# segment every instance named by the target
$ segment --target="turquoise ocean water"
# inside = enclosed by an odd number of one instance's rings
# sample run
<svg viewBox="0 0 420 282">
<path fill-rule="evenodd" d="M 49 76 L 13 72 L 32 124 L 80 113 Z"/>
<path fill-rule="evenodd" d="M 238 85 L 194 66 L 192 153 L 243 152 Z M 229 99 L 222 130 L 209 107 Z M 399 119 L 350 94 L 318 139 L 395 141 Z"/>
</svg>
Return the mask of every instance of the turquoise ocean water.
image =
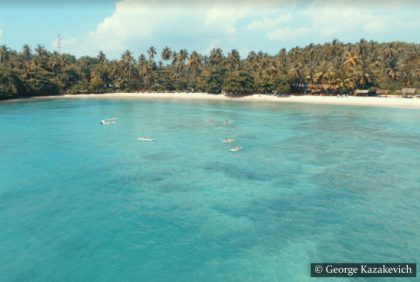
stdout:
<svg viewBox="0 0 420 282">
<path fill-rule="evenodd" d="M 220 102 L 74 99 L 70 100 L 33 100 L 0 103 L 0 281 L 324 281 L 310 277 L 310 262 L 420 262 L 420 110 L 292 104 L 256 104 L 237 102 Z M 231 145 L 222 143 L 224 137 L 235 138 L 242 149 L 239 153 L 228 152 Z M 100 119 L 118 117 L 116 125 L 100 126 Z M 154 137 L 154 142 L 141 142 L 136 139 L 142 136 Z M 354 279 L 345 278 L 327 281 L 367 281 L 362 278 Z M 229 125 L 222 124 L 225 119 L 235 121 Z"/>
</svg>

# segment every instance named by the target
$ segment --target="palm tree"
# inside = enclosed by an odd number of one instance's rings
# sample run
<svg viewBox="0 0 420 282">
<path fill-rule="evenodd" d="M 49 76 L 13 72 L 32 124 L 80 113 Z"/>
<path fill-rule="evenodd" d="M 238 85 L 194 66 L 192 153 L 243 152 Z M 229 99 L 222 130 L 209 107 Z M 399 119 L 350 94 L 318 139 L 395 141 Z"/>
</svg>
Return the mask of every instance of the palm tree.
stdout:
<svg viewBox="0 0 420 282">
<path fill-rule="evenodd" d="M 185 62 L 188 57 L 188 53 L 187 50 L 183 49 L 178 52 L 178 53 L 174 51 L 173 53 L 172 51 L 172 66 L 174 67 L 174 71 L 172 76 L 175 81 L 177 81 L 184 77 L 185 67 Z"/>
<path fill-rule="evenodd" d="M 298 60 L 302 53 L 301 49 L 297 46 L 297 47 L 292 48 L 289 52 L 290 55 L 293 62 L 299 61 Z"/>
<path fill-rule="evenodd" d="M 384 53 L 384 58 L 385 74 L 385 78 L 392 81 L 398 81 L 400 77 L 400 73 L 398 63 L 398 52 L 396 46 L 393 44 L 395 43 L 391 43 L 385 48 Z"/>
<path fill-rule="evenodd" d="M 398 52 L 393 43 L 391 43 L 385 48 L 384 53 L 384 58 L 389 60 L 395 57 L 397 57 Z"/>
<path fill-rule="evenodd" d="M 302 65 L 299 63 L 295 63 L 291 69 L 290 70 L 289 74 L 293 80 L 298 81 L 300 83 L 304 82 L 302 70 Z"/>
<path fill-rule="evenodd" d="M 316 73 L 314 73 L 313 80 L 313 82 L 317 83 L 321 83 L 326 82 L 329 84 L 330 84 L 332 79 L 333 79 L 335 74 L 334 69 L 331 62 L 326 61 L 321 64 Z"/>
<path fill-rule="evenodd" d="M 99 52 L 97 57 L 100 64 L 105 64 L 107 61 L 106 55 L 102 52 L 104 51 L 101 51 Z"/>
<path fill-rule="evenodd" d="M 48 61 L 49 68 L 55 75 L 56 78 L 58 78 L 58 74 L 60 73 L 62 66 L 62 59 L 60 55 L 57 51 L 54 51 L 50 57 L 49 58 L 49 63 Z"/>
<path fill-rule="evenodd" d="M 231 71 L 235 71 L 240 69 L 240 56 L 239 52 L 235 49 L 233 49 L 228 55 L 226 59 L 226 63 L 229 70 Z"/>
<path fill-rule="evenodd" d="M 157 53 L 156 49 L 154 48 L 156 47 L 151 46 L 147 51 L 149 59 L 149 61 L 153 61 L 154 58 Z"/>
<path fill-rule="evenodd" d="M 132 71 L 132 67 L 135 62 L 134 58 L 131 51 L 127 50 L 123 53 L 123 54 L 121 58 L 121 63 L 122 73 L 124 73 L 127 77 L 128 75 L 128 91 L 131 91 L 131 81 Z"/>
<path fill-rule="evenodd" d="M 36 61 L 37 65 L 41 67 L 42 68 L 46 69 L 47 68 L 48 54 L 49 56 L 47 49 L 46 51 L 45 47 L 39 44 L 38 44 L 36 48 L 35 47 L 35 51 L 37 55 Z"/>
<path fill-rule="evenodd" d="M 27 61 L 31 59 L 32 57 L 32 51 L 29 45 L 25 44 L 22 49 L 22 55 L 24 59 L 25 60 Z"/>
<path fill-rule="evenodd" d="M 147 87 L 145 88 L 152 86 L 154 82 L 154 74 L 152 66 L 153 65 L 149 62 L 151 61 L 146 60 L 146 56 L 143 54 L 141 54 L 138 61 L 138 67 L 140 76 L 143 78 L 144 84 Z"/>
<path fill-rule="evenodd" d="M 354 67 L 359 64 L 359 59 L 357 55 L 349 51 L 345 53 L 344 61 L 344 65 L 351 68 Z"/>
<path fill-rule="evenodd" d="M 200 70 L 202 66 L 202 64 L 200 56 L 196 51 L 193 51 L 190 56 L 188 64 L 188 69 L 191 77 L 194 78 L 196 77 Z"/>
<path fill-rule="evenodd" d="M 287 75 L 288 67 L 288 59 L 286 49 L 282 48 L 279 52 L 277 56 L 278 60 L 278 66 L 282 75 Z"/>
<path fill-rule="evenodd" d="M 360 71 L 359 69 L 356 74 L 358 78 L 357 77 L 358 84 L 362 87 L 360 88 L 365 88 L 366 85 L 371 83 L 373 78 L 368 64 L 365 62 L 364 61 L 361 65 Z"/>
<path fill-rule="evenodd" d="M 174 67 L 175 66 L 178 60 L 178 53 L 175 51 L 174 50 L 171 54 L 171 63 Z"/>
<path fill-rule="evenodd" d="M 385 73 L 385 77 L 390 80 L 393 81 L 398 81 L 400 77 L 399 71 L 397 67 L 395 66 L 390 66 L 386 68 Z"/>
<path fill-rule="evenodd" d="M 37 52 L 38 57 L 46 56 L 48 53 L 43 45 L 38 44 L 36 48 L 35 47 L 36 54 Z"/>
<path fill-rule="evenodd" d="M 363 61 L 367 59 L 368 52 L 368 48 L 367 41 L 365 39 L 361 39 L 357 46 L 357 54 L 359 58 Z"/>
<path fill-rule="evenodd" d="M 215 48 L 217 49 L 212 49 L 210 53 L 209 59 L 209 63 L 211 67 L 220 68 L 224 59 L 223 52 L 220 48 Z"/>
<path fill-rule="evenodd" d="M 256 51 L 250 51 L 247 56 L 246 61 L 246 66 L 249 72 L 252 73 L 257 69 L 258 65 L 258 55 L 254 52 Z"/>
<path fill-rule="evenodd" d="M 166 47 L 162 50 L 161 57 L 163 61 L 167 61 L 170 60 L 172 53 L 171 49 L 168 47 Z"/>
<path fill-rule="evenodd" d="M 333 39 L 333 40 L 330 46 L 329 47 L 329 51 L 330 59 L 333 59 L 340 56 L 341 54 L 341 42 L 337 39 Z"/>
<path fill-rule="evenodd" d="M 185 49 L 174 52 L 167 46 L 161 51 L 159 64 L 156 60 L 156 49 L 151 47 L 135 61 L 131 52 L 127 50 L 118 60 L 109 60 L 102 51 L 96 57 L 84 56 L 78 59 L 71 55 L 48 51 L 40 44 L 33 51 L 25 44 L 20 52 L 9 49 L 6 45 L 0 46 L 0 76 L 5 77 L 13 74 L 17 80 L 23 81 L 20 93 L 40 93 L 39 85 L 59 86 L 61 91 L 108 91 L 108 88 L 131 91 L 134 86 L 140 85 L 145 89 L 159 89 L 168 90 L 193 88 L 220 93 L 227 77 L 232 78 L 243 72 L 254 81 L 255 89 L 262 93 L 270 93 L 276 90 L 283 92 L 290 91 L 291 86 L 298 91 L 302 90 L 302 85 L 293 85 L 296 83 L 311 82 L 324 85 L 329 83 L 329 89 L 349 90 L 356 88 L 380 87 L 395 90 L 404 86 L 418 87 L 420 83 L 420 44 L 399 42 L 379 43 L 362 39 L 356 44 L 342 43 L 335 39 L 331 42 L 321 45 L 310 44 L 305 47 L 295 47 L 288 51 L 283 48 L 274 56 L 261 51 L 252 51 L 242 60 L 237 50 L 231 50 L 225 57 L 221 48 L 215 48 L 206 56 L 194 51 L 189 54 Z"/>
<path fill-rule="evenodd" d="M 188 51 L 184 49 L 181 49 L 179 53 L 179 61 L 181 61 L 184 65 L 185 63 L 185 62 L 188 57 Z"/>
<path fill-rule="evenodd" d="M 96 78 L 92 78 L 95 85 L 101 84 L 98 82 L 102 82 L 102 85 L 105 85 L 105 88 L 111 87 L 112 83 L 111 73 L 111 67 L 109 62 L 107 59 L 105 54 L 101 51 L 100 51 L 97 56 L 98 62 L 93 71 L 93 76 Z"/>
<path fill-rule="evenodd" d="M 2 66 L 9 60 L 10 52 L 9 48 L 5 45 L 1 45 L 3 46 L 0 46 L 0 65 Z"/>
</svg>

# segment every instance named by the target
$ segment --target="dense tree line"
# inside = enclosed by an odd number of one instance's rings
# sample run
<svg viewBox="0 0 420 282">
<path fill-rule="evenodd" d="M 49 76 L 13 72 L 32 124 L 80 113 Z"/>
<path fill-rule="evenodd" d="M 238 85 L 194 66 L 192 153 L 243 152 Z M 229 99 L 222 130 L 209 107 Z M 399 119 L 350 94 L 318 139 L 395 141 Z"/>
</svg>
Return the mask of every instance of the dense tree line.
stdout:
<svg viewBox="0 0 420 282">
<path fill-rule="evenodd" d="M 125 51 L 119 59 L 110 61 L 102 51 L 95 57 L 84 56 L 76 59 L 73 55 L 47 51 L 43 46 L 39 45 L 33 50 L 26 44 L 21 51 L 10 50 L 7 46 L 0 46 L 0 97 L 5 98 L 72 93 L 89 93 L 149 91 L 177 91 L 219 93 L 223 92 L 233 95 L 246 95 L 252 93 L 300 93 L 307 92 L 307 85 L 324 86 L 335 93 L 351 92 L 355 89 L 381 88 L 395 90 L 405 87 L 420 87 L 420 45 L 401 42 L 379 43 L 362 39 L 357 44 L 343 43 L 337 40 L 321 45 L 311 44 L 303 48 L 297 47 L 288 50 L 282 49 L 275 55 L 251 51 L 246 58 L 241 58 L 238 50 L 232 50 L 226 54 L 220 49 L 213 49 L 209 54 L 203 55 L 194 51 L 190 53 L 184 49 L 176 51 L 166 47 L 159 53 L 154 47 L 150 47 L 146 54 L 142 54 L 136 59 L 131 51 Z"/>
</svg>

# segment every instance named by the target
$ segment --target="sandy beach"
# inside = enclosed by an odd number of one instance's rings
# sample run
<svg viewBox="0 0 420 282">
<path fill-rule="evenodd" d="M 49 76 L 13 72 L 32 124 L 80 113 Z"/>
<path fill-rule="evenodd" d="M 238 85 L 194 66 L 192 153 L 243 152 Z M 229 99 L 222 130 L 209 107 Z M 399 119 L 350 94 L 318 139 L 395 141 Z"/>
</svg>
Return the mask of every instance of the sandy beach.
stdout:
<svg viewBox="0 0 420 282">
<path fill-rule="evenodd" d="M 152 99 L 173 99 L 196 100 L 210 100 L 233 101 L 266 102 L 295 103 L 318 104 L 325 104 L 353 106 L 371 106 L 386 107 L 409 108 L 420 108 L 420 98 L 414 98 L 410 99 L 398 97 L 355 97 L 351 96 L 347 97 L 325 96 L 288 96 L 282 97 L 256 94 L 248 96 L 235 98 L 229 97 L 222 94 L 218 95 L 203 93 L 108 93 L 106 94 L 84 94 L 42 97 L 40 98 L 53 98 L 76 99 Z"/>
</svg>

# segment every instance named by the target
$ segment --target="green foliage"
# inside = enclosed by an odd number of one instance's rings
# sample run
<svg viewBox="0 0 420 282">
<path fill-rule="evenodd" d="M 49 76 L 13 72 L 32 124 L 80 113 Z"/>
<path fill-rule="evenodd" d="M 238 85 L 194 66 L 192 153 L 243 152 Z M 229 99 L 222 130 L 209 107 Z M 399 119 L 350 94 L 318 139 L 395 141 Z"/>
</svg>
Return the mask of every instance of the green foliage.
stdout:
<svg viewBox="0 0 420 282">
<path fill-rule="evenodd" d="M 29 88 L 29 92 L 32 95 L 38 96 L 55 95 L 60 93 L 60 90 L 57 84 L 53 83 L 52 81 L 45 77 L 35 77 L 30 79 L 26 82 Z"/>
<path fill-rule="evenodd" d="M 206 80 L 206 76 L 207 75 L 203 74 L 197 77 L 195 82 L 194 89 L 198 92 L 208 92 L 208 85 Z"/>
<path fill-rule="evenodd" d="M 236 96 L 240 96 L 252 94 L 255 90 L 255 85 L 253 77 L 248 73 L 243 71 L 238 71 L 230 73 L 229 73 L 226 78 L 223 85 L 223 90 L 226 94 Z"/>
<path fill-rule="evenodd" d="M 255 93 L 272 94 L 304 93 L 306 89 L 302 85 L 310 85 L 313 90 L 329 93 L 353 93 L 355 89 L 371 89 L 375 88 L 388 89 L 394 92 L 404 87 L 420 88 L 420 45 L 414 43 L 394 42 L 384 43 L 362 40 L 356 44 L 344 43 L 335 40 L 321 45 L 311 44 L 303 48 L 297 47 L 288 50 L 282 49 L 275 55 L 252 51 L 242 58 L 237 50 L 225 51 L 215 47 L 209 54 L 202 55 L 194 51 L 181 50 L 177 51 L 166 47 L 161 53 L 153 47 L 148 48 L 147 53 L 136 58 L 129 50 L 125 51 L 119 59 L 109 60 L 102 51 L 95 57 L 85 56 L 78 58 L 72 55 L 49 51 L 41 46 L 37 46 L 32 53 L 30 46 L 24 46 L 22 53 L 3 46 L 0 70 L 0 99 L 41 95 L 53 95 L 61 93 L 76 93 L 130 91 L 157 91 L 161 92 L 174 91 L 197 91 L 218 94 L 224 92 L 237 96 Z"/>
<path fill-rule="evenodd" d="M 187 91 L 188 89 L 188 85 L 187 81 L 183 80 L 179 80 L 174 83 L 175 89 L 177 91 Z"/>
<path fill-rule="evenodd" d="M 63 90 L 64 89 L 68 89 L 79 82 L 80 82 L 80 75 L 74 67 L 70 67 L 66 69 L 61 73 L 60 73 L 58 77 L 60 85 L 62 85 Z"/>
<path fill-rule="evenodd" d="M 278 94 L 287 94 L 291 93 L 290 83 L 288 82 L 286 77 L 280 77 L 276 79 L 274 85 L 274 92 Z"/>
<path fill-rule="evenodd" d="M 215 70 L 212 70 L 207 77 L 207 91 L 210 93 L 216 94 L 220 94 L 221 93 L 223 89 L 224 79 L 226 71 L 223 69 L 219 69 Z"/>
<path fill-rule="evenodd" d="M 18 75 L 10 71 L 6 70 L 1 70 L 0 73 L 0 98 L 4 99 L 11 98 L 15 98 L 21 96 L 25 96 L 27 92 L 25 83 L 20 79 Z"/>
<path fill-rule="evenodd" d="M 74 85 L 69 89 L 67 91 L 68 93 L 75 94 L 84 94 L 89 93 L 89 88 L 90 86 L 88 82 L 81 82 L 79 83 Z"/>
<path fill-rule="evenodd" d="M 150 91 L 157 92 L 165 92 L 166 90 L 165 86 L 164 86 L 160 84 L 157 83 L 155 84 L 150 87 Z"/>
<path fill-rule="evenodd" d="M 275 91 L 275 87 L 273 82 L 271 78 L 266 78 L 268 79 L 263 79 L 255 83 L 256 85 L 256 92 L 261 93 L 267 94 L 272 93 Z"/>
<path fill-rule="evenodd" d="M 99 93 L 104 92 L 105 86 L 105 84 L 101 77 L 98 73 L 95 73 L 92 77 L 88 86 L 89 92 L 95 93 Z"/>
</svg>

